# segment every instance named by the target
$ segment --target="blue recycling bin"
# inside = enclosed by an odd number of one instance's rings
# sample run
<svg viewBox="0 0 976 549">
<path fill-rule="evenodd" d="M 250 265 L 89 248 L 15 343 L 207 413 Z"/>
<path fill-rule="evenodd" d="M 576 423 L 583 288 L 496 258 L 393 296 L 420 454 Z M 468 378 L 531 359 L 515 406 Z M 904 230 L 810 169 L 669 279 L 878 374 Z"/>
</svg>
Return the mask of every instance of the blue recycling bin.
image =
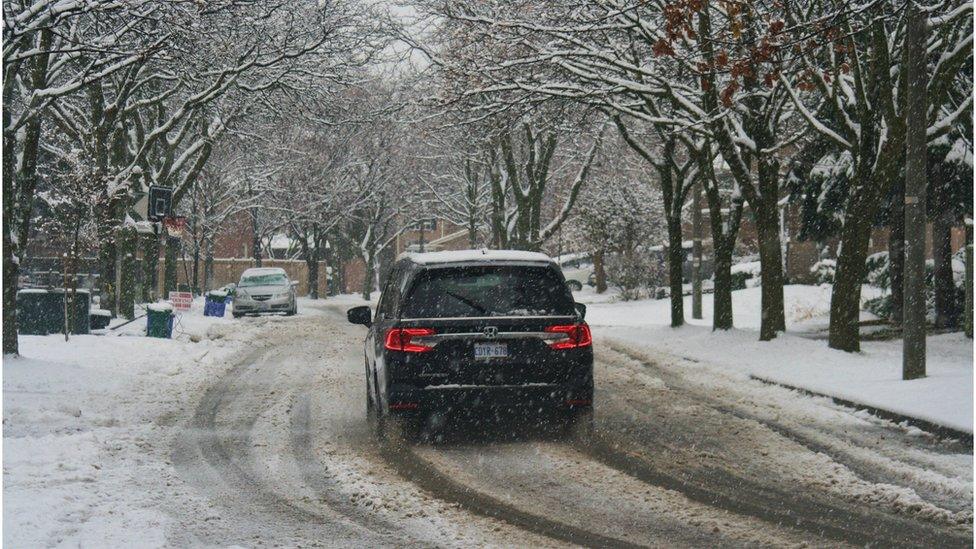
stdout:
<svg viewBox="0 0 976 549">
<path fill-rule="evenodd" d="M 219 317 L 224 317 L 226 310 L 226 295 L 221 295 L 220 293 L 212 292 L 207 295 L 205 299 L 204 316 Z"/>
</svg>

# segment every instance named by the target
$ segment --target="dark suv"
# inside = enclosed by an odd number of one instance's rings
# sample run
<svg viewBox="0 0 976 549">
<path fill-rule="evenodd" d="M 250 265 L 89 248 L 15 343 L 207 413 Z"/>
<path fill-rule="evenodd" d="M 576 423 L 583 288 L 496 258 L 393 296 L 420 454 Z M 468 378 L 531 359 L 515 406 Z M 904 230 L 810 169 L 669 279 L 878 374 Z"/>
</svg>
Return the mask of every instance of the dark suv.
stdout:
<svg viewBox="0 0 976 549">
<path fill-rule="evenodd" d="M 593 389 L 593 359 L 591 331 L 584 321 L 585 306 L 576 304 L 555 261 L 537 252 L 472 250 L 401 255 L 387 278 L 374 319 L 368 306 L 355 307 L 347 311 L 348 321 L 369 327 L 365 347 L 368 414 L 381 435 L 392 418 L 411 434 L 418 434 L 428 419 L 459 413 L 483 413 L 485 407 L 499 413 L 512 412 L 547 421 L 554 419 L 569 427 L 582 424 L 583 429 L 591 428 Z"/>
</svg>

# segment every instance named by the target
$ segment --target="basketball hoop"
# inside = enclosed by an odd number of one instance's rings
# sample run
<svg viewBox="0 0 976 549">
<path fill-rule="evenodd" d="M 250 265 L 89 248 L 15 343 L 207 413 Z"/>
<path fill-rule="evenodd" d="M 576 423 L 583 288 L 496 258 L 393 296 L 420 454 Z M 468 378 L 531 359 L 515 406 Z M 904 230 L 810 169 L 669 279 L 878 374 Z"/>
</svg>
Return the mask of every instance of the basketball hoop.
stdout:
<svg viewBox="0 0 976 549">
<path fill-rule="evenodd" d="M 172 216 L 163 218 L 162 223 L 164 228 L 169 236 L 172 237 L 181 238 L 186 228 L 187 221 L 185 216 Z"/>
</svg>

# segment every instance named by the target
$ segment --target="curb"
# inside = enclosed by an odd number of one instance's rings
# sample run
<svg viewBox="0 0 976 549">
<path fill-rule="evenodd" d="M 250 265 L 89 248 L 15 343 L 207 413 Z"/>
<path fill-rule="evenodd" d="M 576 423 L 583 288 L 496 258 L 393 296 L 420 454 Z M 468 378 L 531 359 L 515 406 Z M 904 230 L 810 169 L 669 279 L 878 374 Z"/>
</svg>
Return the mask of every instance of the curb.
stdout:
<svg viewBox="0 0 976 549">
<path fill-rule="evenodd" d="M 810 396 L 828 398 L 835 404 L 857 410 L 865 410 L 870 414 L 879 418 L 897 423 L 904 423 L 927 432 L 941 439 L 955 439 L 969 446 L 973 446 L 974 434 L 906 415 L 840 398 L 790 385 L 750 374 L 751 379 L 767 384 L 786 388 Z"/>
</svg>

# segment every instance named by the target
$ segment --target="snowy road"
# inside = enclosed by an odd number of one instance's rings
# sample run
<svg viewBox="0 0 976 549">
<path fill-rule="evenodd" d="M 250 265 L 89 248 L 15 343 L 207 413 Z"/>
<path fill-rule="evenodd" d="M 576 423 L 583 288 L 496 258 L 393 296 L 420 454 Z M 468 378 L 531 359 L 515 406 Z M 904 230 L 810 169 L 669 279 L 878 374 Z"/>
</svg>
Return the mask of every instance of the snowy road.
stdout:
<svg viewBox="0 0 976 549">
<path fill-rule="evenodd" d="M 586 446 L 553 440 L 532 432 L 511 436 L 503 427 L 474 438 L 464 425 L 449 427 L 439 444 L 377 445 L 366 430 L 362 379 L 361 328 L 346 324 L 339 309 L 325 305 L 324 314 L 263 323 L 254 341 L 218 379 L 201 388 L 194 405 L 176 416 L 170 457 L 178 475 L 179 495 L 167 499 L 162 508 L 175 519 L 165 535 L 171 545 L 404 546 L 511 545 L 690 546 L 903 545 L 972 546 L 972 451 L 774 387 L 719 379 L 688 364 L 673 364 L 667 356 L 647 356 L 597 335 L 597 436 Z"/>
</svg>

